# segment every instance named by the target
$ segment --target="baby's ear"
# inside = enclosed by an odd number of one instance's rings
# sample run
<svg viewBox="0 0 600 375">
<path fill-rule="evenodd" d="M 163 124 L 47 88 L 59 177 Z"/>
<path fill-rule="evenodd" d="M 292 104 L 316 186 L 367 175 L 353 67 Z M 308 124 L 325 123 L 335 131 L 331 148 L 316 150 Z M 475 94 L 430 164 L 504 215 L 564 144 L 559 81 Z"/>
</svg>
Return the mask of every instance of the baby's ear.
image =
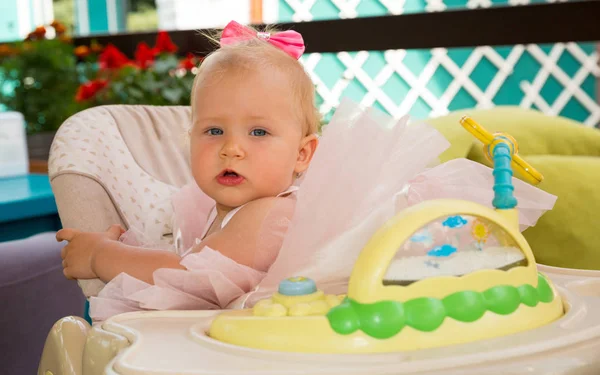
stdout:
<svg viewBox="0 0 600 375">
<path fill-rule="evenodd" d="M 296 167 L 294 171 L 297 175 L 307 170 L 313 157 L 315 152 L 318 145 L 318 139 L 316 134 L 312 134 L 305 137 L 301 140 Z"/>
</svg>

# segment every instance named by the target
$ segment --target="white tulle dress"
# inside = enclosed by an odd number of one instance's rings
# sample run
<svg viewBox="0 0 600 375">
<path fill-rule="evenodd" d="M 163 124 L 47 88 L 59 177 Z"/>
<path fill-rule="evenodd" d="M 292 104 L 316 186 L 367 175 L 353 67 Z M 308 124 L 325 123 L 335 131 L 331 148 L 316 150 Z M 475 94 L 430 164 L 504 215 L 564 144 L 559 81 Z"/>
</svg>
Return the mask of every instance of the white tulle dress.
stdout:
<svg viewBox="0 0 600 375">
<path fill-rule="evenodd" d="M 262 226 L 264 246 L 281 246 L 277 259 L 257 261 L 257 267 L 245 267 L 220 254 L 217 249 L 205 248 L 198 252 L 188 252 L 202 236 L 210 222 L 207 218 L 215 203 L 195 186 L 187 186 L 172 197 L 173 213 L 172 224 L 176 242 L 169 249 L 183 255 L 181 263 L 187 270 L 159 269 L 154 274 L 155 285 L 150 285 L 125 274 L 120 275 L 105 286 L 98 295 L 90 299 L 90 316 L 98 322 L 118 313 L 137 310 L 186 309 L 215 309 L 248 307 L 275 292 L 280 281 L 287 277 L 301 275 L 314 279 L 328 293 L 343 293 L 353 266 L 361 250 L 376 230 L 399 211 L 423 201 L 438 198 L 452 198 L 469 200 L 491 207 L 493 179 L 491 168 L 465 159 L 458 159 L 430 167 L 450 144 L 438 131 L 423 123 L 408 123 L 408 118 L 394 120 L 374 109 L 364 109 L 350 102 L 343 102 L 322 134 L 319 146 L 309 169 L 298 183 L 299 189 L 289 197 L 297 202 L 292 220 L 282 220 L 275 207 Z M 513 178 L 520 216 L 521 230 L 533 226 L 542 214 L 553 207 L 557 197 Z M 152 237 L 133 228 L 129 232 L 145 238 Z M 152 240 L 145 240 L 143 246 L 152 247 Z"/>
</svg>

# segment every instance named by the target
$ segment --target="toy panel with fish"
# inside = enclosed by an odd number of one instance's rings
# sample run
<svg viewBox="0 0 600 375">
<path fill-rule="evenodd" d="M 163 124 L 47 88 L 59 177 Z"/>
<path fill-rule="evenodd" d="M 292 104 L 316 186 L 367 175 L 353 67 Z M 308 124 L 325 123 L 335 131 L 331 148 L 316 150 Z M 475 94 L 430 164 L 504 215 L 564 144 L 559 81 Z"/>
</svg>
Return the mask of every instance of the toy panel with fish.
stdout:
<svg viewBox="0 0 600 375">
<path fill-rule="evenodd" d="M 402 244 L 391 263 L 383 280 L 384 285 L 407 285 L 423 279 L 440 276 L 462 276 L 478 270 L 493 269 L 506 270 L 519 266 L 527 266 L 527 261 L 524 254 L 510 234 L 488 219 L 469 215 L 453 215 L 440 218 L 427 224 Z"/>
</svg>

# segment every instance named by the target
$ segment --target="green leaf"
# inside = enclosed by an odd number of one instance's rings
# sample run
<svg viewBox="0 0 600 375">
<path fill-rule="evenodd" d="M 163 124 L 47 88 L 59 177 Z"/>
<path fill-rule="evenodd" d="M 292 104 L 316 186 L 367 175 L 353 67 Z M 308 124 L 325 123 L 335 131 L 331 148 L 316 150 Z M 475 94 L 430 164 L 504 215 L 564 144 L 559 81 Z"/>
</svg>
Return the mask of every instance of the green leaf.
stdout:
<svg viewBox="0 0 600 375">
<path fill-rule="evenodd" d="M 170 103 L 175 104 L 179 103 L 180 100 L 183 95 L 183 90 L 179 89 L 173 89 L 165 88 L 161 90 L 161 93 Z"/>
<path fill-rule="evenodd" d="M 134 87 L 128 87 L 126 90 L 126 91 L 131 97 L 136 98 L 143 98 L 144 96 L 144 92 Z"/>
<path fill-rule="evenodd" d="M 155 73 L 160 74 L 164 74 L 177 67 L 177 62 L 173 63 L 173 60 L 169 59 L 162 59 L 160 60 L 156 60 L 152 68 Z"/>
</svg>

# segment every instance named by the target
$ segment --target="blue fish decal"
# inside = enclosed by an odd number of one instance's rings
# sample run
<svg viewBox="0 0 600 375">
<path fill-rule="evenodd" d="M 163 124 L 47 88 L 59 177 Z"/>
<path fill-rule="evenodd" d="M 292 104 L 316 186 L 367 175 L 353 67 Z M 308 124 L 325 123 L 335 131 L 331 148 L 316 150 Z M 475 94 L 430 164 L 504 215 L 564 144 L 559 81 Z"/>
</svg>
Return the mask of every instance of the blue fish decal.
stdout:
<svg viewBox="0 0 600 375">
<path fill-rule="evenodd" d="M 437 257 L 445 257 L 449 256 L 457 251 L 457 248 L 453 246 L 448 244 L 443 245 L 435 248 L 431 250 L 427 253 L 427 255 Z"/>
</svg>

